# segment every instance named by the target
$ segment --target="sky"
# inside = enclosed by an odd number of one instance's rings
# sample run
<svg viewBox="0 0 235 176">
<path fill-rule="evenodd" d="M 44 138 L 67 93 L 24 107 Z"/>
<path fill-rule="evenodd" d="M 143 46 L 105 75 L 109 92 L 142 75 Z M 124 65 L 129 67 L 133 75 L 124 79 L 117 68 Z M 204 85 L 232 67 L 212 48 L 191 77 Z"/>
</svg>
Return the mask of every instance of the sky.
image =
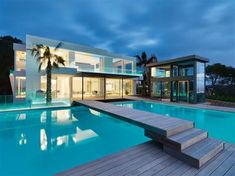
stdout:
<svg viewBox="0 0 235 176">
<path fill-rule="evenodd" d="M 0 35 L 12 35 L 25 41 L 26 34 L 28 34 L 55 39 L 83 44 L 108 50 L 115 53 L 126 55 L 134 56 L 141 53 L 142 51 L 146 51 L 148 56 L 155 54 L 159 60 L 163 60 L 188 55 L 195 54 L 209 58 L 211 64 L 219 62 L 231 66 L 235 66 L 235 0 L 0 0 Z"/>
</svg>

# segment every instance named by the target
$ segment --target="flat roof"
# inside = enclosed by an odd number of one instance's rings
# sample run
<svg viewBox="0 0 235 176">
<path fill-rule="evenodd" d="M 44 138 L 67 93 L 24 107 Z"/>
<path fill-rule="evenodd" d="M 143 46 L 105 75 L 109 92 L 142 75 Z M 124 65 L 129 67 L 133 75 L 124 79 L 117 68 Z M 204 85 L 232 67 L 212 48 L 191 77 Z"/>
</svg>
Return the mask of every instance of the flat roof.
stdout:
<svg viewBox="0 0 235 176">
<path fill-rule="evenodd" d="M 189 61 L 198 60 L 196 61 L 205 62 L 203 63 L 209 62 L 209 59 L 201 56 L 195 55 L 189 55 L 187 56 L 179 57 L 177 58 L 169 59 L 162 61 L 154 63 L 147 64 L 148 67 L 158 66 L 171 64 L 176 63 L 184 62 Z"/>
<path fill-rule="evenodd" d="M 59 48 L 63 49 L 67 49 L 68 50 L 81 52 L 88 53 L 96 55 L 105 56 L 115 58 L 125 59 L 130 60 L 136 60 L 136 58 L 135 57 L 127 56 L 122 55 L 113 53 L 106 50 L 93 47 L 85 45 L 80 45 L 82 44 L 68 42 L 60 40 L 51 39 L 37 36 L 35 36 L 27 34 L 26 37 L 26 42 L 27 48 L 29 43 L 32 44 L 38 44 L 38 43 L 47 45 L 52 47 L 57 45 L 60 42 L 62 42 L 62 46 Z"/>
</svg>

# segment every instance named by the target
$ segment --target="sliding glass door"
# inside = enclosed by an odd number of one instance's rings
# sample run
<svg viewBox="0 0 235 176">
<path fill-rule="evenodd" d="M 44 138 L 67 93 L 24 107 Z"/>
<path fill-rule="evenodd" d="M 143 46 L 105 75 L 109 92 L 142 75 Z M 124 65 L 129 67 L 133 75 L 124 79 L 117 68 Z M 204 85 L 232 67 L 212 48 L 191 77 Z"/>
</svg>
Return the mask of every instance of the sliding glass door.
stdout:
<svg viewBox="0 0 235 176">
<path fill-rule="evenodd" d="M 178 97 L 179 101 L 183 101 L 187 102 L 188 100 L 189 90 L 189 86 L 188 81 L 179 81 L 178 84 L 178 92 L 179 96 Z"/>
</svg>

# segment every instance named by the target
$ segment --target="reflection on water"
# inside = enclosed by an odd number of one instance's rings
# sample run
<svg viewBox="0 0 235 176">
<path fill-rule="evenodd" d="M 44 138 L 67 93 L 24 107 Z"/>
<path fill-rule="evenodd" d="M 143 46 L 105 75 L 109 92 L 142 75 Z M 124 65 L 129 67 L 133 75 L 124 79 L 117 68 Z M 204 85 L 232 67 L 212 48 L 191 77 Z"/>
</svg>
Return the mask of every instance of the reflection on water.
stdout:
<svg viewBox="0 0 235 176">
<path fill-rule="evenodd" d="M 77 144 L 82 141 L 83 141 L 99 136 L 91 129 L 85 129 L 83 130 L 79 128 L 78 118 L 77 118 L 72 114 L 71 109 L 64 109 L 66 110 L 46 111 L 42 111 L 39 115 L 40 122 L 35 120 L 39 119 L 34 116 L 34 120 L 29 118 L 32 118 L 31 113 L 28 114 L 24 113 L 16 115 L 16 121 L 13 123 L 9 123 L 9 121 L 5 121 L 5 129 L 9 129 L 15 130 L 16 140 L 19 145 L 26 145 L 28 140 L 26 134 L 28 129 L 23 127 L 29 127 L 34 124 L 39 128 L 34 130 L 36 134 L 38 129 L 40 133 L 40 149 L 43 151 L 51 150 L 60 146 L 67 147 L 70 145 Z M 94 110 L 88 109 L 92 114 L 96 116 L 100 116 L 100 113 Z M 28 135 L 29 140 L 33 136 Z M 32 125 L 31 121 L 35 121 Z M 2 126 L 4 122 L 1 122 Z M 4 128 L 0 130 L 4 130 Z"/>
<path fill-rule="evenodd" d="M 150 140 L 145 137 L 142 129 L 103 114 L 97 111 L 83 107 L 76 107 L 74 108 L 70 108 L 58 110 L 40 110 L 4 113 L 0 113 L 0 175 L 33 175 L 51 175 L 78 165 L 121 150 L 134 145 Z"/>
</svg>

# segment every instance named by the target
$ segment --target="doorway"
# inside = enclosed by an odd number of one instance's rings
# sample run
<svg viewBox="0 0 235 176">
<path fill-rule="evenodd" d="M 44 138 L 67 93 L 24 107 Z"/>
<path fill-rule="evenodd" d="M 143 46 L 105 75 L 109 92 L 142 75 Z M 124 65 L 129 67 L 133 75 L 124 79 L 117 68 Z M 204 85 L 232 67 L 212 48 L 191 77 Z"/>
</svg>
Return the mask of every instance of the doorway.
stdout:
<svg viewBox="0 0 235 176">
<path fill-rule="evenodd" d="M 188 102 L 189 94 L 189 81 L 178 81 L 178 101 Z"/>
</svg>

